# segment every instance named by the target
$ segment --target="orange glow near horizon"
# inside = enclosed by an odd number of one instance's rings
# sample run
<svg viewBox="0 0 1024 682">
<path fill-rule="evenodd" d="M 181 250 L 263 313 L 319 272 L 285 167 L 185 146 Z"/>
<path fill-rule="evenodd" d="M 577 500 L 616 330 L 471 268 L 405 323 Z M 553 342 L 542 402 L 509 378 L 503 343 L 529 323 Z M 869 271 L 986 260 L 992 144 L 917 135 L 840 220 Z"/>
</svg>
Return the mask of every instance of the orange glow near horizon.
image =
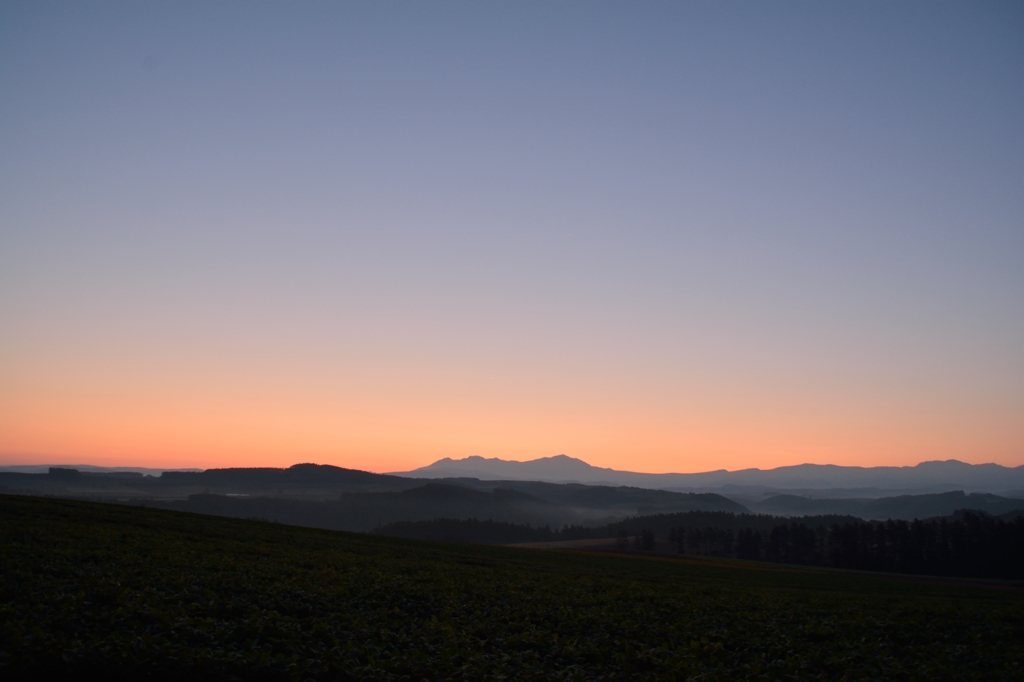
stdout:
<svg viewBox="0 0 1024 682">
<path fill-rule="evenodd" d="M 378 472 L 411 470 L 445 457 L 462 458 L 473 455 L 522 461 L 565 453 L 596 466 L 651 473 L 770 468 L 807 462 L 858 466 L 913 465 L 925 460 L 956 459 L 972 463 L 995 462 L 1010 466 L 1023 464 L 1020 427 L 1006 428 L 1007 419 L 986 412 L 945 414 L 939 409 L 907 414 L 884 405 L 871 410 L 855 403 L 824 408 L 792 396 L 774 403 L 707 397 L 700 401 L 664 398 L 616 402 L 580 390 L 529 397 L 480 391 L 473 397 L 455 391 L 433 396 L 409 389 L 403 397 L 385 392 L 303 396 L 295 390 L 251 391 L 233 395 L 209 391 L 167 389 L 154 394 L 110 388 L 105 394 L 66 386 L 57 401 L 36 383 L 19 393 L 0 392 L 0 464 L 58 463 L 184 468 L 263 466 L 284 467 L 304 461 Z"/>
<path fill-rule="evenodd" d="M 146 338 L 120 348 L 111 343 L 50 352 L 43 346 L 15 350 L 0 366 L 0 465 L 64 463 L 163 468 L 273 466 L 312 462 L 377 472 L 412 470 L 445 457 L 458 459 L 473 455 L 523 461 L 565 453 L 599 467 L 651 473 L 768 468 L 806 463 L 864 466 L 911 466 L 927 460 L 956 459 L 971 463 L 1024 464 L 1024 420 L 1019 419 L 1017 388 L 1012 381 L 984 383 L 969 376 L 932 377 L 911 367 L 902 376 L 885 367 L 736 362 L 727 357 L 713 364 L 683 359 L 676 366 L 542 352 L 500 363 L 484 355 L 417 348 L 349 349 L 297 342 L 286 350 L 268 341 L 160 344 Z"/>
</svg>

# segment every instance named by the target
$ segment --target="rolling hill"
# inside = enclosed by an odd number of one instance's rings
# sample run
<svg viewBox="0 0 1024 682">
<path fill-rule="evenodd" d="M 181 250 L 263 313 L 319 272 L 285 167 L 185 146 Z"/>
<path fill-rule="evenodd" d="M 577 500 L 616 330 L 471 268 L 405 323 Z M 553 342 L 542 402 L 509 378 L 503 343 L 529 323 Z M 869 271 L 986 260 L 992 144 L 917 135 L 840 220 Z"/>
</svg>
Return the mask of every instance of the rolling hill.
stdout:
<svg viewBox="0 0 1024 682">
<path fill-rule="evenodd" d="M 903 679 L 908 680 L 1019 679 L 1024 650 L 1021 592 L 973 584 L 951 585 L 730 560 L 674 560 L 431 543 L 77 501 L 0 495 L 0 672 L 7 680 L 63 676 L 132 679 L 400 680 L 425 679 L 620 680 Z"/>
</svg>

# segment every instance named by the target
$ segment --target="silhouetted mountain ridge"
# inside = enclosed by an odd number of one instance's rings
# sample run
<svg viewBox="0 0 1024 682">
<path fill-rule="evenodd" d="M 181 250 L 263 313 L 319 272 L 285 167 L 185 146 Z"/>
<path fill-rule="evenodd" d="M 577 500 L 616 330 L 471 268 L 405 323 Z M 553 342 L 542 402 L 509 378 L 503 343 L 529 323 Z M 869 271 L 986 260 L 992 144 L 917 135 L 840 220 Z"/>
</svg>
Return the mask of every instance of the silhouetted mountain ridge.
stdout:
<svg viewBox="0 0 1024 682">
<path fill-rule="evenodd" d="M 1000 492 L 1024 488 L 1024 466 L 1006 467 L 996 464 L 969 464 L 955 460 L 923 462 L 915 466 L 897 467 L 852 467 L 835 465 L 801 464 L 764 470 L 755 468 L 733 471 L 719 470 L 688 474 L 676 473 L 654 474 L 631 472 L 591 466 L 580 459 L 560 455 L 521 462 L 474 456 L 459 460 L 444 458 L 424 467 L 394 475 L 421 478 L 445 478 L 472 477 L 484 480 L 523 480 L 568 483 L 619 485 L 668 490 L 716 490 L 723 492 L 734 487 L 740 495 L 772 490 L 878 489 L 880 497 L 889 491 L 942 492 L 952 490 L 971 492 Z"/>
</svg>

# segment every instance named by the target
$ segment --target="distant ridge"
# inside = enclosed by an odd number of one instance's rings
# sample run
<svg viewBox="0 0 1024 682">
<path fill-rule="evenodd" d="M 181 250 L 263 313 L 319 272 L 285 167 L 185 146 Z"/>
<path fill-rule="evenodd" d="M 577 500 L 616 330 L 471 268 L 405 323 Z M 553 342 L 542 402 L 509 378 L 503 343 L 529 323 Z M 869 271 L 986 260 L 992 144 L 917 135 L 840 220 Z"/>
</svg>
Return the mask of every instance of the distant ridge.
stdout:
<svg viewBox="0 0 1024 682">
<path fill-rule="evenodd" d="M 85 473 L 118 473 L 129 472 L 152 476 L 159 476 L 165 472 L 199 472 L 203 469 L 195 468 L 158 468 L 136 467 L 131 466 L 115 467 L 98 466 L 86 464 L 34 464 L 30 465 L 6 465 L 0 466 L 0 472 L 36 474 L 45 474 L 50 468 L 75 469 Z"/>
<path fill-rule="evenodd" d="M 973 465 L 955 460 L 923 462 L 915 466 L 897 467 L 852 467 L 833 465 L 805 464 L 768 469 L 721 470 L 689 474 L 670 473 L 654 474 L 630 472 L 592 466 L 581 459 L 559 455 L 522 462 L 473 456 L 458 460 L 445 458 L 424 467 L 394 475 L 421 478 L 477 478 L 483 480 L 526 480 L 566 483 L 621 485 L 671 490 L 771 490 L 834 491 L 840 489 L 877 490 L 880 495 L 898 491 L 941 492 L 955 490 L 996 493 L 1024 489 L 1024 466 L 1010 467 L 994 464 Z"/>
</svg>

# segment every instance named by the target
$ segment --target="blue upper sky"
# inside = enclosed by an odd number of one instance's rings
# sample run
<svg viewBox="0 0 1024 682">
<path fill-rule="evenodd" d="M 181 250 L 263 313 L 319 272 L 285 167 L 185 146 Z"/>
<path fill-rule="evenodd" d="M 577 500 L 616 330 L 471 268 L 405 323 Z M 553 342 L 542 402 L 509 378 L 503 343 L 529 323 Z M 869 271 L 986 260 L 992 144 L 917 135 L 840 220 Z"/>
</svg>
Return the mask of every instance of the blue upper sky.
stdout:
<svg viewBox="0 0 1024 682">
<path fill-rule="evenodd" d="M 539 428 L 515 443 L 524 458 L 565 452 L 608 467 L 681 471 L 707 451 L 710 436 L 688 441 L 675 417 L 708 408 L 713 424 L 748 424 L 755 414 L 780 414 L 809 439 L 797 460 L 860 462 L 820 433 L 834 417 L 841 433 L 893 433 L 862 461 L 911 464 L 931 453 L 1024 465 L 1024 6 L 1020 3 L 590 3 L 5 3 L 0 4 L 0 405 L 36 407 L 0 426 L 0 452 L 140 452 L 146 445 L 111 445 L 70 425 L 64 441 L 24 424 L 74 420 L 76 400 L 116 393 L 101 413 L 112 419 L 119 401 L 144 402 L 188 374 L 178 398 L 214 393 L 241 412 L 257 409 L 238 396 L 331 396 L 405 414 L 442 397 L 438 420 L 458 432 L 460 409 L 519 415 L 524 434 L 545 414 L 564 410 L 572 429 Z M 510 456 L 508 431 L 496 426 L 454 443 L 420 430 L 403 442 L 372 441 L 396 468 L 427 463 L 410 451 Z M 623 421 L 604 450 L 577 435 L 610 415 Z M 765 464 L 795 463 L 781 455 L 796 436 L 773 433 Z M 739 444 L 716 451 L 726 466 L 760 462 Z M 653 430 L 659 434 L 632 468 L 618 456 Z M 346 434 L 322 428 L 334 452 L 347 453 Z M 199 441 L 215 460 L 224 443 Z M 960 445 L 942 452 L 935 435 Z"/>
</svg>

